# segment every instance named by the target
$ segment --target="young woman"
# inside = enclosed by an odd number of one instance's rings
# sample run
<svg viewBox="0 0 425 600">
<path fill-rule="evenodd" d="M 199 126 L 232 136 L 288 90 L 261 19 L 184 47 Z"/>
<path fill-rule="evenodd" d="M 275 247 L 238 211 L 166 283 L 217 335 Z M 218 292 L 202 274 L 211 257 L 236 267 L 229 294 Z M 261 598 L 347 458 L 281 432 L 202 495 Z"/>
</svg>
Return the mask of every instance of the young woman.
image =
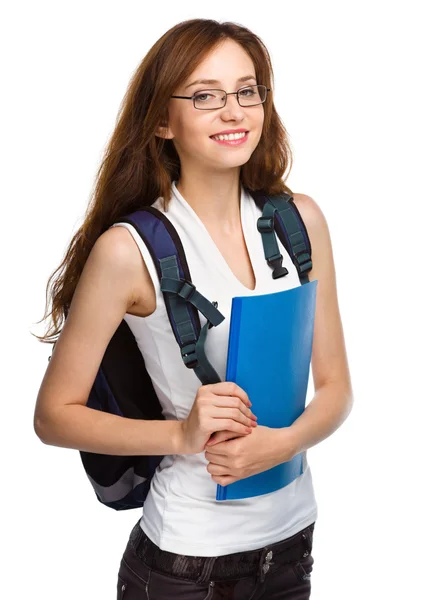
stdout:
<svg viewBox="0 0 425 600">
<path fill-rule="evenodd" d="M 119 567 L 117 597 L 124 600 L 207 599 L 308 599 L 311 590 L 312 542 L 317 509 L 306 450 L 334 432 L 351 410 L 352 395 L 336 292 L 335 274 L 330 238 L 324 215 L 310 196 L 292 193 L 282 178 L 292 159 L 287 135 L 273 105 L 272 68 L 268 52 L 259 38 L 246 28 L 235 24 L 198 19 L 178 23 L 152 46 L 131 80 L 119 119 L 100 170 L 92 204 L 63 261 L 64 270 L 52 289 L 52 325 L 43 342 L 61 333 L 39 391 L 34 420 L 36 433 L 46 443 L 99 453 L 130 455 L 165 455 L 156 472 L 141 517 L 132 530 Z M 298 273 L 282 245 L 281 249 L 289 274 L 276 280 L 271 277 L 256 224 L 260 213 L 249 191 L 262 189 L 271 194 L 290 192 L 308 230 L 314 257 L 309 281 L 318 280 L 312 362 L 316 395 L 291 428 L 275 429 L 257 425 L 246 392 L 224 378 L 232 296 L 272 293 L 300 285 Z M 195 373 L 184 365 L 168 319 L 154 264 L 145 244 L 132 226 L 119 219 L 146 204 L 165 212 L 181 238 L 194 283 L 207 298 L 216 298 L 226 319 L 208 334 L 206 352 L 221 378 L 221 383 L 202 386 Z M 133 420 L 86 408 L 85 404 L 108 342 L 124 317 L 136 338 L 163 409 L 165 421 Z M 215 501 L 216 485 L 236 482 L 238 471 L 224 450 L 233 444 L 246 459 L 246 474 L 260 473 L 303 452 L 304 472 L 292 483 L 273 493 L 237 501 Z M 61 331 L 58 326 L 66 308 L 70 310 Z"/>
</svg>

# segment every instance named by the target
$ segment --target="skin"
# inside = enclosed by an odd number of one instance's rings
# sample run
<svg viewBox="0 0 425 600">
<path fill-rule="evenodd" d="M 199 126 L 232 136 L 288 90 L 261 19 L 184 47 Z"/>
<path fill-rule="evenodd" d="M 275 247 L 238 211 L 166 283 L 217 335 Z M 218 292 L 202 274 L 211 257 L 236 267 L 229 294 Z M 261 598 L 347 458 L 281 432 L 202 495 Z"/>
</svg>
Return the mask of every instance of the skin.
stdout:
<svg viewBox="0 0 425 600">
<path fill-rule="evenodd" d="M 196 110 L 191 100 L 171 98 L 169 102 L 169 115 L 168 128 L 159 127 L 157 135 L 168 139 L 172 139 L 181 162 L 181 173 L 177 188 L 212 233 L 224 240 L 240 233 L 239 200 L 240 196 L 239 179 L 241 166 L 247 162 L 257 146 L 261 136 L 264 119 L 264 108 L 262 104 L 250 107 L 239 107 L 236 95 L 227 96 L 226 106 L 216 110 Z M 237 79 L 247 75 L 255 75 L 254 63 L 240 45 L 227 39 L 222 45 L 212 52 L 172 94 L 190 96 L 195 92 L 209 88 L 217 88 L 233 92 L 246 85 L 260 83 L 256 78 L 238 84 Z M 224 130 L 244 128 L 249 130 L 248 139 L 242 146 L 228 147 L 219 144 L 208 137 Z M 200 78 L 220 80 L 220 84 L 198 84 L 185 89 L 188 84 Z"/>
<path fill-rule="evenodd" d="M 159 437 L 165 423 L 144 425 L 133 420 L 120 420 L 112 415 L 91 415 L 84 409 L 84 419 L 80 409 L 85 404 L 107 344 L 126 313 L 146 317 L 156 310 L 154 285 L 139 251 L 130 233 L 125 228 L 115 227 L 102 234 L 93 247 L 76 288 L 69 313 L 42 382 L 37 400 L 34 419 L 36 433 L 48 443 L 70 447 L 83 447 L 76 437 L 75 421 L 89 452 L 87 441 L 92 439 L 98 449 L 107 441 L 112 454 L 119 448 L 127 454 L 140 454 L 140 438 L 146 438 L 159 455 L 181 453 L 181 422 L 169 421 L 169 436 Z M 308 231 L 312 247 L 313 270 L 309 273 L 309 281 L 318 280 L 311 368 L 316 393 L 298 420 L 290 428 L 276 429 L 260 426 L 254 427 L 251 434 L 231 440 L 225 437 L 228 432 L 222 431 L 207 444 L 205 454 L 212 479 L 223 485 L 262 471 L 287 460 L 324 439 L 337 429 L 350 412 L 353 398 L 337 295 L 335 270 L 330 235 L 326 220 L 319 206 L 310 196 L 296 193 L 294 200 Z M 169 123 L 155 133 L 173 140 L 181 161 L 181 178 L 176 186 L 203 222 L 235 276 L 250 289 L 255 288 L 255 279 L 242 231 L 239 207 L 240 190 L 239 183 L 240 167 L 248 161 L 261 138 L 264 116 L 263 106 L 240 107 L 235 96 L 228 96 L 226 107 L 212 111 L 197 111 L 190 100 L 169 99 Z M 206 58 L 173 94 L 189 96 L 196 90 L 216 87 L 232 92 L 256 80 L 238 83 L 237 78 L 256 73 L 251 59 L 237 43 L 227 40 Z M 238 147 L 227 147 L 212 141 L 209 136 L 223 130 L 245 128 L 250 132 L 246 143 Z M 221 84 L 203 84 L 184 90 L 185 86 L 198 78 L 218 79 Z M 105 421 L 103 430 L 98 435 L 96 425 L 101 417 Z"/>
<path fill-rule="evenodd" d="M 315 201 L 306 194 L 294 194 L 294 200 L 308 230 L 313 252 L 313 268 L 309 275 L 310 281 L 318 280 L 317 301 L 312 358 L 312 371 L 315 387 L 315 396 L 303 414 L 290 428 L 278 429 L 256 426 L 250 436 L 227 440 L 227 432 L 219 432 L 207 445 L 206 457 L 210 462 L 208 469 L 215 481 L 224 485 L 270 468 L 285 461 L 328 436 L 340 426 L 351 410 L 352 390 L 337 297 L 335 270 L 330 235 L 325 216 Z M 181 160 L 181 175 L 177 188 L 199 216 L 235 274 L 247 287 L 254 288 L 254 277 L 242 234 L 239 209 L 239 182 L 240 168 L 249 158 L 260 140 L 264 118 L 264 106 L 240 107 L 235 96 L 228 96 L 226 106 L 213 111 L 197 111 L 190 100 L 170 99 L 168 128 L 159 128 L 157 135 L 172 139 Z M 255 73 L 253 62 L 240 45 L 228 39 L 206 58 L 174 94 L 187 96 L 209 87 L 216 87 L 233 92 L 243 85 L 261 82 L 254 79 L 238 84 L 237 78 Z M 210 135 L 232 128 L 245 128 L 250 131 L 246 144 L 235 148 L 222 146 L 211 140 Z M 218 79 L 221 84 L 198 84 L 185 89 L 186 84 L 202 78 Z"/>
<path fill-rule="evenodd" d="M 348 416 L 353 406 L 353 395 L 337 295 L 335 268 L 330 235 L 325 217 L 319 206 L 310 196 L 302 194 L 294 194 L 295 203 L 307 228 L 311 242 L 313 267 L 309 274 L 309 281 L 318 280 L 311 366 L 315 392 L 313 397 L 300 417 L 288 428 L 274 429 L 258 426 L 252 430 L 252 435 L 227 441 L 220 442 L 224 432 L 219 432 L 216 437 L 216 441 L 207 443 L 205 455 L 209 461 L 208 470 L 215 482 L 225 485 L 268 469 L 290 459 L 297 454 L 319 443 L 336 431 Z"/>
</svg>

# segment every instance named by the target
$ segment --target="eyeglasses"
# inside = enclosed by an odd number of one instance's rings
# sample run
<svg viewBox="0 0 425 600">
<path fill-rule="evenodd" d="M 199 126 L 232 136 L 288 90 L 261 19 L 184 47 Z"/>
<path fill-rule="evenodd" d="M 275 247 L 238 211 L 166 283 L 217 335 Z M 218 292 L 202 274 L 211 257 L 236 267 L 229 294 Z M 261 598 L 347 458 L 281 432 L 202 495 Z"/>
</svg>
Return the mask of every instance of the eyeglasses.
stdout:
<svg viewBox="0 0 425 600">
<path fill-rule="evenodd" d="M 270 89 L 263 85 L 252 85 L 241 88 L 237 92 L 228 93 L 224 90 L 216 89 L 209 89 L 198 91 L 194 95 L 189 97 L 172 95 L 171 98 L 192 99 L 195 109 L 204 110 L 212 110 L 221 108 L 226 105 L 228 95 L 236 95 L 239 105 L 243 107 L 253 106 L 264 103 L 267 97 L 267 93 Z"/>
</svg>

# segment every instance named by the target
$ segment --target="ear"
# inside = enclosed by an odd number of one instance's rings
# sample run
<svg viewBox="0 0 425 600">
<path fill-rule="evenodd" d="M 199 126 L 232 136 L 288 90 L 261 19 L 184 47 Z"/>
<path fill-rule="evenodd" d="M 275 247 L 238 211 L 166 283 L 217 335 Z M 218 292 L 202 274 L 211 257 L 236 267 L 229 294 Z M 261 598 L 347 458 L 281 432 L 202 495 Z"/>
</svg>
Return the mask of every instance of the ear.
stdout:
<svg viewBox="0 0 425 600">
<path fill-rule="evenodd" d="M 172 139 L 174 136 L 171 129 L 167 124 L 167 123 L 162 121 L 158 127 L 155 133 L 156 136 L 159 137 L 166 139 Z"/>
</svg>

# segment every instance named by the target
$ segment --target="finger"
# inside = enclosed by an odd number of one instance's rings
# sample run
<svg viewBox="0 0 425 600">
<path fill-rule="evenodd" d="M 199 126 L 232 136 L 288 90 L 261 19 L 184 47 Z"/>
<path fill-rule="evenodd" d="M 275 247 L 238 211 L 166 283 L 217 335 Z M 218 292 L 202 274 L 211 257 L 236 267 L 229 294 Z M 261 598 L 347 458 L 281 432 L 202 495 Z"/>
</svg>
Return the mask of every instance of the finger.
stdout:
<svg viewBox="0 0 425 600">
<path fill-rule="evenodd" d="M 226 436 L 217 436 L 212 439 L 211 439 L 205 444 L 208 446 L 213 446 L 221 442 L 225 441 L 230 438 Z"/>
<path fill-rule="evenodd" d="M 230 475 L 229 472 L 229 468 L 224 465 L 214 463 L 210 463 L 207 467 L 207 470 L 210 474 L 215 475 Z"/>
<path fill-rule="evenodd" d="M 226 486 L 239 480 L 237 478 L 230 476 L 219 476 L 213 475 L 212 478 L 215 483 L 219 484 L 222 486 Z"/>
<path fill-rule="evenodd" d="M 219 449 L 213 448 L 207 448 L 205 451 L 205 456 L 208 461 L 213 463 L 225 465 L 228 463 L 228 456 L 224 454 L 221 454 Z M 220 447 L 223 448 L 223 446 Z"/>
<path fill-rule="evenodd" d="M 214 401 L 213 406 L 224 408 L 237 408 L 240 412 L 244 414 L 248 417 L 257 420 L 257 418 L 254 414 L 251 409 L 242 402 L 240 398 L 238 398 L 231 396 L 217 396 Z"/>
<path fill-rule="evenodd" d="M 239 434 L 235 432 L 229 431 L 222 431 L 216 432 L 211 436 L 206 445 L 211 446 L 221 442 L 226 441 L 233 439 L 236 439 L 245 435 L 249 435 L 252 431 L 251 429 L 249 433 Z"/>
<path fill-rule="evenodd" d="M 257 422 L 254 418 L 247 416 L 237 408 L 220 407 L 214 406 L 208 411 L 209 415 L 215 419 L 223 419 L 227 418 L 245 425 L 249 427 L 256 426 Z"/>
<path fill-rule="evenodd" d="M 249 427 L 232 419 L 226 419 L 212 418 L 211 423 L 212 424 L 208 424 L 210 431 L 217 433 L 221 431 L 230 431 L 240 435 L 250 434 L 252 430 L 252 427 Z"/>
<path fill-rule="evenodd" d="M 232 396 L 236 396 L 240 398 L 244 403 L 248 405 L 252 405 L 247 393 L 239 386 L 233 382 L 229 382 L 225 381 L 214 384 L 213 392 L 214 394 Z"/>
</svg>

